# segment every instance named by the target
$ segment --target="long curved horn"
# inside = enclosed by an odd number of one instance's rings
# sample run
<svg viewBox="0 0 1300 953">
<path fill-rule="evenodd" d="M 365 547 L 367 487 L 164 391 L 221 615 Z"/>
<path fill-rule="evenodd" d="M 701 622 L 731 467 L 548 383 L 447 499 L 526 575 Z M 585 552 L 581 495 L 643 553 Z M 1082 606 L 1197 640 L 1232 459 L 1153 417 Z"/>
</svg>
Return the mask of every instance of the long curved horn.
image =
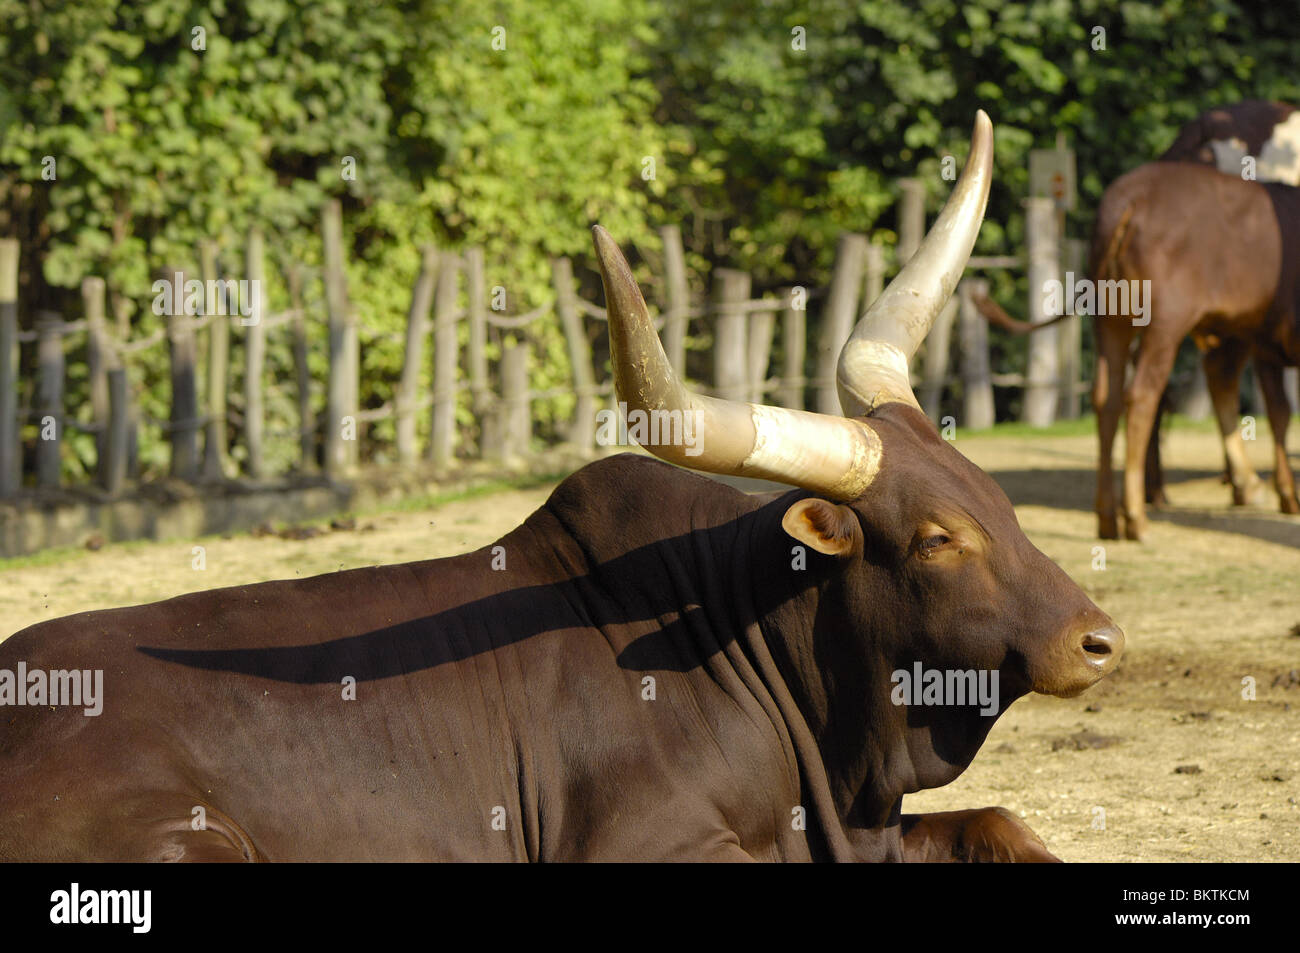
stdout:
<svg viewBox="0 0 1300 953">
<path fill-rule="evenodd" d="M 594 226 L 593 237 L 605 290 L 615 388 L 630 411 L 691 414 L 695 425 L 695 453 L 672 443 L 645 444 L 646 449 L 669 462 L 706 472 L 762 478 L 799 486 L 838 500 L 854 500 L 868 487 L 881 465 L 881 439 L 863 421 L 698 395 L 686 389 L 670 366 L 638 286 L 617 244 L 601 226 Z"/>
<path fill-rule="evenodd" d="M 977 111 L 967 163 L 942 212 L 915 254 L 859 321 L 842 350 L 837 368 L 837 385 L 843 411 L 849 417 L 866 416 L 883 402 L 898 401 L 920 407 L 911 387 L 908 365 L 959 281 L 981 226 L 991 181 L 993 148 L 992 125 L 984 110 Z"/>
</svg>

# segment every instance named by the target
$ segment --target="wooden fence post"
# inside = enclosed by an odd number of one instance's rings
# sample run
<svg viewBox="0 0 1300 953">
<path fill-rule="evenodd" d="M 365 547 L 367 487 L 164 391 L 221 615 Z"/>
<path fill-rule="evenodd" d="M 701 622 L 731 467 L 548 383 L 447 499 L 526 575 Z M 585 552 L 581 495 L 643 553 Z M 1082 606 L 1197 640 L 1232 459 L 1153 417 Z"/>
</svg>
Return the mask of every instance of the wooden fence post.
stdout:
<svg viewBox="0 0 1300 953">
<path fill-rule="evenodd" d="M 198 445 L 198 413 L 195 339 L 192 316 L 185 314 L 185 276 L 178 268 L 170 268 L 163 279 L 172 282 L 172 309 L 166 316 L 170 369 L 171 395 L 169 440 L 171 449 L 170 474 L 177 479 L 191 481 L 197 477 L 199 464 Z"/>
<path fill-rule="evenodd" d="M 329 328 L 329 379 L 324 440 L 325 448 L 324 460 L 326 474 L 335 477 L 350 471 L 358 458 L 357 439 L 358 378 L 356 357 L 357 327 L 348 300 L 344 262 L 341 204 L 337 199 L 326 203 L 322 211 L 323 279 Z"/>
<path fill-rule="evenodd" d="M 783 288 L 780 293 L 786 304 L 782 313 L 783 353 L 783 372 L 779 401 L 782 406 L 803 410 L 805 403 L 806 313 L 802 300 L 796 305 L 793 288 Z"/>
<path fill-rule="evenodd" d="M 1048 198 L 1025 199 L 1029 297 L 1027 321 L 1040 323 L 1054 316 L 1046 306 L 1049 282 L 1060 280 L 1055 201 Z M 1053 326 L 1029 335 L 1026 380 L 1021 419 L 1032 426 L 1048 426 L 1054 421 L 1058 398 L 1057 327 Z"/>
<path fill-rule="evenodd" d="M 677 225 L 665 225 L 659 229 L 664 251 L 665 302 L 663 344 L 670 365 L 680 377 L 685 375 L 685 342 L 689 316 L 689 291 L 683 246 L 680 229 Z"/>
<path fill-rule="evenodd" d="M 98 277 L 85 277 L 80 285 L 87 330 L 87 370 L 92 420 L 95 427 L 96 463 L 97 468 L 102 468 L 105 458 L 109 410 L 108 403 L 108 381 L 107 376 L 109 351 L 112 346 L 106 323 L 106 285 L 103 279 Z"/>
<path fill-rule="evenodd" d="M 264 408 L 263 393 L 266 347 L 266 327 L 263 319 L 269 316 L 269 297 L 265 282 L 265 258 L 263 234 L 255 227 L 248 232 L 246 248 L 246 272 L 252 304 L 251 317 L 240 319 L 240 324 L 246 328 L 244 433 L 247 452 L 245 463 L 245 474 L 254 479 L 261 479 L 264 473 Z"/>
<path fill-rule="evenodd" d="M 962 427 L 977 430 L 992 427 L 995 421 L 995 409 L 988 350 L 988 326 L 974 304 L 974 298 L 988 296 L 988 280 L 981 278 L 961 279 L 958 288 L 960 332 L 961 366 L 963 397 Z"/>
<path fill-rule="evenodd" d="M 21 484 L 21 451 L 18 421 L 18 379 L 19 351 L 17 313 L 17 295 L 20 245 L 15 238 L 0 239 L 0 497 L 10 497 L 16 494 Z"/>
<path fill-rule="evenodd" d="M 459 360 L 459 351 L 456 330 L 456 312 L 458 293 L 458 280 L 461 264 L 458 256 L 444 251 L 440 256 L 440 262 L 435 299 L 434 324 L 434 364 L 430 458 L 436 468 L 448 467 L 453 460 L 456 434 L 455 415 L 457 394 L 456 379 Z"/>
<path fill-rule="evenodd" d="M 746 400 L 748 395 L 747 353 L 746 334 L 748 317 L 745 308 L 750 293 L 751 279 L 749 273 L 727 268 L 717 268 L 714 272 L 714 299 L 715 321 L 714 346 L 714 391 L 717 397 L 734 400 Z"/>
<path fill-rule="evenodd" d="M 749 380 L 749 400 L 754 403 L 764 403 L 766 395 L 765 387 L 775 331 L 776 311 L 769 309 L 762 309 L 751 312 L 748 333 L 747 373 Z"/>
<path fill-rule="evenodd" d="M 130 419 L 129 392 L 127 372 L 114 353 L 107 375 L 109 402 L 109 411 L 105 458 L 100 468 L 100 477 L 103 486 L 109 494 L 116 495 L 123 489 L 128 470 L 128 458 L 130 439 Z"/>
<path fill-rule="evenodd" d="M 861 304 L 858 310 L 859 317 L 868 309 L 884 291 L 885 259 L 884 250 L 882 246 L 870 243 L 865 250 L 865 258 L 863 292 Z"/>
<path fill-rule="evenodd" d="M 316 467 L 316 448 L 317 444 L 316 423 L 311 403 L 311 374 L 308 359 L 308 346 L 306 316 L 303 306 L 302 285 L 302 270 L 296 262 L 290 264 L 285 272 L 290 299 L 290 307 L 294 314 L 292 321 L 292 344 L 299 420 L 300 472 L 313 472 Z"/>
<path fill-rule="evenodd" d="M 410 466 L 417 461 L 416 432 L 420 377 L 422 371 L 425 340 L 430 330 L 430 315 L 438 275 L 439 257 L 437 249 L 431 243 L 421 247 L 421 265 L 413 288 L 411 302 L 408 313 L 401 378 L 396 396 L 396 446 L 399 463 Z"/>
<path fill-rule="evenodd" d="M 1081 317 L 1073 306 L 1073 289 L 1075 281 L 1085 277 L 1087 249 L 1087 243 L 1079 239 L 1063 239 L 1061 246 L 1062 262 L 1069 281 L 1063 285 L 1063 301 L 1073 313 L 1058 323 L 1058 366 L 1059 374 L 1058 397 L 1058 416 L 1063 419 L 1078 419 L 1080 415 L 1080 395 L 1079 384 L 1082 372 L 1081 351 Z"/>
<path fill-rule="evenodd" d="M 529 450 L 531 435 L 531 420 L 528 396 L 527 345 L 508 339 L 504 346 L 500 366 L 503 412 L 503 458 L 510 463 L 525 458 Z"/>
<path fill-rule="evenodd" d="M 552 259 L 552 271 L 556 294 L 556 307 L 566 342 L 576 400 L 574 415 L 568 438 L 570 443 L 582 453 L 590 453 L 595 446 L 596 410 L 596 393 L 591 351 L 577 303 L 571 262 L 567 257 Z"/>
<path fill-rule="evenodd" d="M 951 331 L 959 306 L 958 298 L 954 294 L 944 306 L 937 317 L 926 339 L 926 348 L 923 367 L 923 382 L 920 395 L 920 402 L 923 410 L 937 426 L 939 422 L 942 396 L 949 369 Z"/>
<path fill-rule="evenodd" d="M 501 454 L 499 416 L 489 389 L 488 361 L 486 352 L 487 338 L 487 301 L 484 254 L 481 248 L 471 247 L 465 250 L 463 256 L 465 269 L 469 328 L 467 356 L 471 409 L 478 426 L 477 444 L 480 457 L 500 459 Z"/>
<path fill-rule="evenodd" d="M 925 198 L 924 182 L 916 178 L 904 178 L 899 180 L 900 198 L 898 209 L 898 220 L 897 267 L 901 269 L 914 254 L 918 248 L 924 236 L 925 216 L 924 206 Z"/>
<path fill-rule="evenodd" d="M 868 245 L 866 236 L 855 233 L 844 233 L 839 238 L 830 288 L 818 335 L 817 348 L 817 395 L 816 410 L 821 413 L 839 416 L 841 410 L 836 382 L 837 367 L 840 353 L 858 318 L 857 297 L 862 286 L 866 252 Z"/>
<path fill-rule="evenodd" d="M 228 318 L 219 314 L 229 309 L 219 306 L 219 296 L 206 293 L 220 279 L 217 257 L 217 244 L 211 240 L 201 240 L 198 245 L 200 276 L 204 284 L 204 314 L 210 316 L 207 331 L 207 366 L 205 394 L 206 416 L 202 474 L 204 479 L 215 481 L 223 479 L 226 471 L 227 441 L 229 345 L 230 322 Z"/>
<path fill-rule="evenodd" d="M 36 409 L 38 428 L 38 438 L 36 444 L 36 470 L 38 487 L 57 488 L 60 484 L 61 455 L 60 451 L 64 426 L 64 400 L 65 360 L 63 342 L 63 318 L 58 312 L 42 311 L 36 315 L 36 326 L 38 357 L 38 380 Z"/>
</svg>

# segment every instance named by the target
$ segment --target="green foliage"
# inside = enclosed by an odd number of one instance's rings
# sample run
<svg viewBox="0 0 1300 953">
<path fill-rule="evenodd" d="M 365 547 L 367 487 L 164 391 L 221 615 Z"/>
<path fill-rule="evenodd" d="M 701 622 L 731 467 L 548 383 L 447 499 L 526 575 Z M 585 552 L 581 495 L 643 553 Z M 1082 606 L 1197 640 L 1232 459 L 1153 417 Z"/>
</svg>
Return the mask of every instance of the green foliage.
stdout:
<svg viewBox="0 0 1300 953">
<path fill-rule="evenodd" d="M 714 0 L 387 0 L 70 0 L 59 5 L 0 0 L 0 231 L 23 241 L 23 316 L 48 306 L 76 319 L 83 275 L 108 279 L 111 315 L 141 336 L 160 326 L 149 306 L 154 271 L 169 265 L 195 272 L 198 240 L 218 240 L 226 273 L 241 275 L 244 236 L 253 224 L 267 233 L 272 311 L 290 306 L 281 270 L 293 261 L 305 267 L 317 409 L 323 407 L 324 335 L 318 222 L 326 199 L 344 200 L 349 293 L 361 325 L 363 407 L 391 400 L 404 352 L 400 337 L 422 246 L 485 249 L 488 288 L 503 287 L 511 314 L 551 302 L 549 257 L 572 255 L 583 295 L 600 297 L 590 268 L 588 226 L 598 220 L 639 255 L 652 294 L 659 269 L 658 224 L 681 223 L 697 294 L 715 263 L 751 270 L 757 294 L 782 283 L 824 283 L 839 232 L 852 228 L 891 244 L 897 177 L 921 177 L 935 211 L 951 187 L 939 173 L 946 154 L 963 160 L 973 113 L 984 107 L 996 122 L 997 168 L 979 253 L 1008 254 L 1022 249 L 1028 151 L 1064 136 L 1078 156 L 1080 207 L 1069 219 L 1069 233 L 1085 238 L 1104 185 L 1165 149 L 1182 123 L 1210 106 L 1249 97 L 1295 98 L 1300 59 L 1296 19 L 1284 6 L 1213 0 L 969 0 Z M 548 390 L 568 382 L 567 357 L 555 322 L 534 326 L 533 386 Z M 295 422 L 288 334 L 271 334 L 267 418 Z M 147 414 L 165 417 L 169 399 L 164 347 L 132 358 L 138 400 Z M 992 290 L 1003 302 L 1024 298 L 1023 277 L 1000 272 Z M 142 435 L 141 457 L 154 469 L 166 463 L 159 430 Z M 544 429 L 556 427 L 571 406 L 561 399 L 534 406 Z M 293 459 L 292 435 L 268 451 L 276 468 Z M 77 438 L 72 472 L 94 460 L 90 440 Z M 369 434 L 381 446 L 391 439 L 392 425 L 380 423 Z M 236 339 L 232 370 L 237 390 L 243 359 Z M 84 398 L 84 377 L 73 377 L 69 399 Z"/>
</svg>

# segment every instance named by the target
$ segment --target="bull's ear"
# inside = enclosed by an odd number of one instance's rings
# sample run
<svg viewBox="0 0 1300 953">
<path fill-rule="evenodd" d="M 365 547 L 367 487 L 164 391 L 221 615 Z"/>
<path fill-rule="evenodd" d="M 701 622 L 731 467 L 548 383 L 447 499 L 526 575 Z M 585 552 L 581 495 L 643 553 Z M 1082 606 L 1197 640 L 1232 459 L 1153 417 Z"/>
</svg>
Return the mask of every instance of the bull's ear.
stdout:
<svg viewBox="0 0 1300 953">
<path fill-rule="evenodd" d="M 787 510 L 782 520 L 782 526 L 791 537 L 824 554 L 839 556 L 848 555 L 860 547 L 862 540 L 861 527 L 853 512 L 848 507 L 817 498 L 806 498 L 795 503 Z"/>
</svg>

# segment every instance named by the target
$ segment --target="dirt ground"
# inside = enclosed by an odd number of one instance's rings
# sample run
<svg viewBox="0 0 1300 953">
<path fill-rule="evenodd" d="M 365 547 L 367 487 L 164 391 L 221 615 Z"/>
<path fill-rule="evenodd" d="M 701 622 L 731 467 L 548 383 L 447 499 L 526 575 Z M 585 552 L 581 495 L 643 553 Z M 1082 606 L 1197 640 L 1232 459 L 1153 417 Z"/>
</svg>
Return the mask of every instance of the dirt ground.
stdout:
<svg viewBox="0 0 1300 953">
<path fill-rule="evenodd" d="M 1002 717 L 970 769 L 952 785 L 907 798 L 905 811 L 924 811 L 1001 804 L 1023 816 L 1058 856 L 1071 861 L 1300 861 L 1300 518 L 1278 515 L 1272 494 L 1263 506 L 1233 509 L 1215 468 L 1222 458 L 1217 436 L 1207 431 L 1176 430 L 1164 438 L 1171 507 L 1154 515 L 1148 543 L 1107 542 L 1101 570 L 1092 509 L 1095 444 L 1093 436 L 958 435 L 957 446 L 1004 485 L 1030 538 L 1087 590 L 1127 633 L 1127 652 L 1116 674 L 1078 699 L 1025 698 Z M 455 554 L 487 543 L 508 531 L 545 499 L 550 486 L 457 500 L 432 509 L 361 515 L 353 526 L 298 540 L 252 535 L 181 542 L 127 544 L 0 564 L 0 633 L 85 609 L 136 604 L 204 588 Z M 1268 435 L 1248 446 L 1262 476 L 1271 465 Z M 1253 679 L 1255 699 L 1242 698 L 1245 678 Z M 204 570 L 195 569 L 195 545 L 203 546 Z"/>
</svg>

